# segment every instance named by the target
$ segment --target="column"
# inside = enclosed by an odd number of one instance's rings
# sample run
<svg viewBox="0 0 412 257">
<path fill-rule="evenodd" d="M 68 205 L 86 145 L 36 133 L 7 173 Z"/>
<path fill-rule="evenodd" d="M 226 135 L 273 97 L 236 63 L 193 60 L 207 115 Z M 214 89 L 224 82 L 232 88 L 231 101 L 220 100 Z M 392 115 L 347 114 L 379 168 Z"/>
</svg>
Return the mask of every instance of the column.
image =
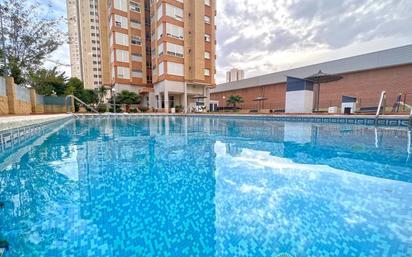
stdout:
<svg viewBox="0 0 412 257">
<path fill-rule="evenodd" d="M 37 112 L 36 107 L 37 104 L 36 93 L 35 89 L 31 88 L 30 91 L 30 97 L 31 105 L 32 113 L 36 113 Z"/>
<path fill-rule="evenodd" d="M 167 113 L 169 113 L 169 95 L 167 90 L 165 90 L 164 93 L 164 107 L 165 105 L 164 111 Z"/>
<path fill-rule="evenodd" d="M 12 77 L 6 77 L 6 88 L 7 96 L 8 100 L 9 114 L 16 114 L 16 110 L 15 106 L 16 96 L 14 85 L 14 78 Z"/>
<path fill-rule="evenodd" d="M 188 112 L 188 108 L 187 93 L 187 82 L 185 82 L 184 85 L 184 99 L 183 101 L 184 113 L 187 113 Z"/>
</svg>

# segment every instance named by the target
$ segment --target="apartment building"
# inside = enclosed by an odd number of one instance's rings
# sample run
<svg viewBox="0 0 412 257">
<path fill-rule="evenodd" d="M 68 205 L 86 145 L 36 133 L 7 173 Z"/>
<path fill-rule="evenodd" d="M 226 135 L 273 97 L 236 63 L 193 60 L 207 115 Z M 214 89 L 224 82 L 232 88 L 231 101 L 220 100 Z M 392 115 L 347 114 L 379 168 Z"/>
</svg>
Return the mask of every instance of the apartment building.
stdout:
<svg viewBox="0 0 412 257">
<path fill-rule="evenodd" d="M 216 37 L 215 16 L 216 12 L 215 5 L 215 0 L 199 0 L 195 1 L 187 0 L 167 0 L 159 1 L 151 0 L 151 16 L 152 60 L 154 91 L 156 99 L 156 108 L 163 109 L 168 112 L 170 108 L 180 105 L 184 107 L 186 111 L 190 111 L 202 105 L 209 106 L 208 101 L 209 89 L 215 85 L 215 58 Z"/>
<path fill-rule="evenodd" d="M 106 30 L 101 28 L 100 17 L 100 10 L 104 11 L 104 7 L 99 9 L 99 5 L 97 0 L 89 0 L 85 1 L 79 0 L 67 0 L 68 22 L 69 39 L 71 66 L 72 77 L 77 77 L 83 81 L 85 85 L 85 88 L 92 89 L 102 86 L 104 83 L 104 79 L 108 82 L 106 78 L 103 78 L 102 47 L 102 43 L 101 38 L 106 35 Z M 106 76 L 109 74 L 106 71 Z"/>
<path fill-rule="evenodd" d="M 234 68 L 232 69 L 226 73 L 226 81 L 227 83 L 230 82 L 242 80 L 244 79 L 244 72 L 245 71 Z"/>
<path fill-rule="evenodd" d="M 184 106 L 185 110 L 192 110 L 201 105 L 208 106 L 207 102 L 209 91 L 215 84 L 215 60 L 216 36 L 215 17 L 216 13 L 215 0 L 112 0 L 105 1 L 91 0 L 67 0 L 69 23 L 70 44 L 72 75 L 78 77 L 84 81 L 87 88 L 96 88 L 100 86 L 106 86 L 112 88 L 117 92 L 124 90 L 134 91 L 142 95 L 144 105 L 166 111 L 178 105 Z"/>
</svg>

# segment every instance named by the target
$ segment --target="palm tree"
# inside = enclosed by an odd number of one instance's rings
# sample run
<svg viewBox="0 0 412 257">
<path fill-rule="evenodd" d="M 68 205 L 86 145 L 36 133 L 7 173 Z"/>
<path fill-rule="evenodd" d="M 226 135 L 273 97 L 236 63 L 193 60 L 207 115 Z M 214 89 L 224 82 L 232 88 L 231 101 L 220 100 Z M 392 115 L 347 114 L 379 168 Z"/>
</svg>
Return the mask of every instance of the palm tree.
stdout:
<svg viewBox="0 0 412 257">
<path fill-rule="evenodd" d="M 141 100 L 141 99 L 140 95 L 134 92 L 124 90 L 117 94 L 116 97 L 116 103 L 123 104 L 127 105 L 126 106 L 126 112 L 129 112 L 130 108 L 130 105 L 135 104 L 140 104 Z"/>
<path fill-rule="evenodd" d="M 97 105 L 101 105 L 99 104 L 102 103 L 105 96 L 106 96 L 108 90 L 109 89 L 103 86 L 101 86 L 97 88 L 96 87 L 95 91 L 98 97 L 98 101 Z"/>
<path fill-rule="evenodd" d="M 232 95 L 227 99 L 226 103 L 229 105 L 233 105 L 234 108 L 236 108 L 236 105 L 244 102 L 242 97 L 238 95 Z"/>
</svg>

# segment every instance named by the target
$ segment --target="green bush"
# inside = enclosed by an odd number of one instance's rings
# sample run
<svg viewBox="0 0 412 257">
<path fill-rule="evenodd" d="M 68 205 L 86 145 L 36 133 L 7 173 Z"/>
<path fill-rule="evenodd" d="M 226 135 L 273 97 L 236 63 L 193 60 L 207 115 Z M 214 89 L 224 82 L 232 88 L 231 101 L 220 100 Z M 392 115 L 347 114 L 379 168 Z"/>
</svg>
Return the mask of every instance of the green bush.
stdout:
<svg viewBox="0 0 412 257">
<path fill-rule="evenodd" d="M 131 108 L 129 112 L 132 113 L 138 113 L 138 110 L 136 108 L 132 108 L 132 110 Z"/>
<path fill-rule="evenodd" d="M 148 109 L 150 108 L 146 107 L 143 106 L 139 108 L 141 112 L 146 112 L 150 110 Z"/>
</svg>

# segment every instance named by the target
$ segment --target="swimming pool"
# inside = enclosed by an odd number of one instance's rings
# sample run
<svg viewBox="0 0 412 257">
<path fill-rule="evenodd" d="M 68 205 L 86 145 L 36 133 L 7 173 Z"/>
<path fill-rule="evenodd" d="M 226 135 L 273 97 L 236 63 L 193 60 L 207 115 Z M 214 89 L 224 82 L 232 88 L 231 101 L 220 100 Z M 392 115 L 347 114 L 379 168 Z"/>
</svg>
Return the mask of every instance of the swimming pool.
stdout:
<svg viewBox="0 0 412 257">
<path fill-rule="evenodd" d="M 296 256 L 412 256 L 412 155 L 410 151 L 411 135 L 406 128 L 383 128 L 349 125 L 281 122 L 225 118 L 156 116 L 125 119 L 72 119 L 54 123 L 41 130 L 34 139 L 3 151 L 0 155 L 0 201 L 5 202 L 5 208 L 0 210 L 0 238 L 9 240 L 10 249 L 5 256 L 279 256 L 283 253 Z"/>
</svg>

